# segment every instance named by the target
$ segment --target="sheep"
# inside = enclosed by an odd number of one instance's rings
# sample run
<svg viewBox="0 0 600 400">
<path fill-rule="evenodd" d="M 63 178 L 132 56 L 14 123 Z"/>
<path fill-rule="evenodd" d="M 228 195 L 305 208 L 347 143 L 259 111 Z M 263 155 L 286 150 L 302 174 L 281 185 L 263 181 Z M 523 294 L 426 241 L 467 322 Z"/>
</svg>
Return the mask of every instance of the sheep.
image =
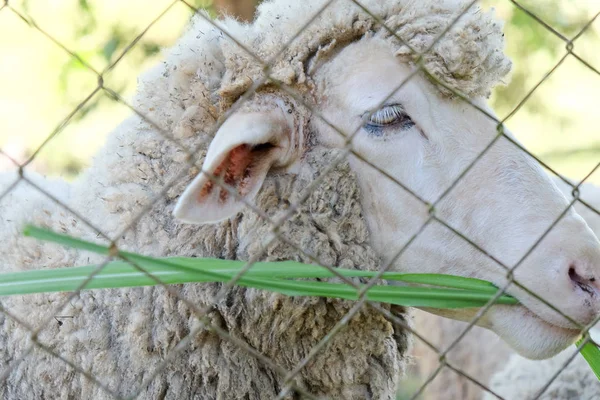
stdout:
<svg viewBox="0 0 600 400">
<path fill-rule="evenodd" d="M 484 101 L 493 86 L 501 82 L 510 71 L 510 62 L 504 55 L 500 22 L 462 1 L 363 0 L 367 12 L 351 2 L 278 0 L 262 2 L 255 21 L 249 26 L 227 18 L 216 27 L 199 16 L 162 63 L 140 79 L 134 107 L 139 112 L 116 128 L 90 167 L 66 191 L 48 186 L 50 193 L 60 193 L 76 216 L 39 194 L 25 200 L 19 194 L 32 192 L 26 186 L 2 199 L 1 259 L 3 272 L 102 263 L 101 258 L 20 237 L 19 229 L 25 221 L 87 239 L 116 238 L 120 248 L 155 256 L 188 256 L 248 260 L 294 260 L 373 270 L 387 266 L 396 271 L 438 272 L 478 277 L 503 285 L 503 271 L 448 228 L 460 231 L 509 265 L 533 244 L 522 238 L 535 237 L 567 204 L 539 167 L 504 135 L 446 196 L 441 196 L 496 135 L 496 123 Z M 286 391 L 285 371 L 292 371 L 353 307 L 348 301 L 288 297 L 235 286 L 213 305 L 221 284 L 178 286 L 183 301 L 164 287 L 81 292 L 75 297 L 65 293 L 11 297 L 1 302 L 7 314 L 0 323 L 0 363 L 8 367 L 0 395 L 5 398 L 103 398 L 138 394 L 144 398 L 255 399 L 295 396 Z M 393 399 L 410 349 L 410 316 L 403 307 L 382 307 L 383 313 L 364 306 L 296 375 L 295 388 L 321 397 L 351 399 Z M 537 292 L 551 287 L 561 301 L 560 308 L 581 324 L 598 315 L 597 304 L 583 291 L 598 271 L 598 242 L 577 214 L 571 211 L 514 275 Z M 549 357 L 571 344 L 578 332 L 539 301 L 516 289 L 509 290 L 524 306 L 495 306 L 481 322 L 527 357 Z M 564 257 L 556 254 L 556 241 L 567 239 L 580 286 L 571 287 Z M 470 318 L 475 310 L 429 310 L 462 320 Z M 220 331 L 203 328 L 196 319 L 197 308 L 208 308 L 207 320 Z M 35 337 L 45 347 L 31 346 L 30 331 L 15 319 L 40 328 Z M 275 233 L 266 217 L 279 223 L 278 231 L 288 240 L 269 241 Z M 271 62 L 268 68 L 243 49 Z M 357 130 L 349 149 L 344 136 Z M 185 348 L 179 342 L 197 330 Z M 55 314 L 74 317 L 53 323 Z M 267 356 L 273 364 L 257 359 L 255 352 Z M 559 270 L 561 280 L 543 271 Z M 394 254 L 410 242 L 400 258 Z M 49 352 L 72 362 L 70 367 Z M 434 214 L 437 219 L 420 228 Z M 414 71 L 421 64 L 428 72 Z"/>
<path fill-rule="evenodd" d="M 573 348 L 569 348 L 559 355 L 543 362 L 528 360 L 515 354 L 511 349 L 490 331 L 474 326 L 469 333 L 448 353 L 447 359 L 454 365 L 507 399 L 525 399 L 534 396 L 573 353 Z M 582 357 L 577 357 L 551 388 L 541 399 L 594 398 L 587 395 L 600 393 L 598 381 Z M 480 400 L 485 392 L 481 387 L 445 367 L 427 387 L 424 398 L 430 399 L 449 398 L 468 400 Z M 467 327 L 465 323 L 441 318 L 421 311 L 414 312 L 415 330 L 443 350 L 450 346 Z M 411 379 L 422 382 L 430 376 L 439 365 L 439 355 L 433 351 L 422 341 L 415 341 L 412 354 L 415 360 L 415 366 L 406 379 Z M 595 234 L 600 238 L 600 215 L 580 203 L 576 203 L 575 208 Z M 600 210 L 600 187 L 587 183 L 580 186 L 580 197 L 597 210 Z M 572 198 L 572 187 L 557 177 L 554 181 L 568 199 Z M 495 395 L 487 393 L 486 399 L 496 399 Z"/>
<path fill-rule="evenodd" d="M 583 357 L 578 355 L 573 359 L 575 351 L 573 348 L 564 351 L 551 359 L 537 362 L 523 358 L 514 353 L 506 362 L 503 369 L 494 374 L 490 382 L 490 387 L 497 393 L 507 399 L 540 399 L 544 400 L 597 399 L 600 394 L 600 383 Z M 541 391 L 560 370 L 560 373 L 540 396 Z M 598 340 L 598 329 L 590 331 L 591 336 Z M 485 400 L 497 397 L 487 394 Z"/>
</svg>

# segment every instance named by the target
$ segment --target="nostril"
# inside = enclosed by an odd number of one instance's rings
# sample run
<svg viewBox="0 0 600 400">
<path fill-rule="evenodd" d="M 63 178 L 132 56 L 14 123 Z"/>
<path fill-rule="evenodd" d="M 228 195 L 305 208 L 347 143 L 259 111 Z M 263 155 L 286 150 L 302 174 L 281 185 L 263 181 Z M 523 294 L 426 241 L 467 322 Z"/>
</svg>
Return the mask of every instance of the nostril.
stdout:
<svg viewBox="0 0 600 400">
<path fill-rule="evenodd" d="M 587 278 L 579 275 L 574 264 L 571 264 L 569 268 L 569 277 L 574 284 L 585 292 L 592 295 L 596 292 L 593 287 L 593 283 L 597 279 L 594 277 Z"/>
</svg>

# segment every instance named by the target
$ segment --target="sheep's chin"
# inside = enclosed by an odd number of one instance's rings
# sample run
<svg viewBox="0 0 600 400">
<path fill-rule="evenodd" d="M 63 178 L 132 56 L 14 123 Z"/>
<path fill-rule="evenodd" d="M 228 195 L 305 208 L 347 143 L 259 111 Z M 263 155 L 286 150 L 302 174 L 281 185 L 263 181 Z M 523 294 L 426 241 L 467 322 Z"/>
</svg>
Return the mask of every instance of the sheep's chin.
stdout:
<svg viewBox="0 0 600 400">
<path fill-rule="evenodd" d="M 522 356 L 532 359 L 544 359 L 552 357 L 574 343 L 581 334 L 580 330 L 558 326 L 545 320 L 524 306 L 498 306 L 489 318 L 491 323 L 489 328 L 495 332 Z"/>
<path fill-rule="evenodd" d="M 579 330 L 566 328 L 555 325 L 544 320 L 524 306 L 520 305 L 516 306 L 497 305 L 488 310 L 476 324 L 493 331 L 522 356 L 531 359 L 544 359 L 552 357 L 574 343 L 581 334 Z M 475 309 L 447 310 L 429 309 L 423 310 L 449 318 L 469 322 L 473 319 L 479 310 Z"/>
</svg>

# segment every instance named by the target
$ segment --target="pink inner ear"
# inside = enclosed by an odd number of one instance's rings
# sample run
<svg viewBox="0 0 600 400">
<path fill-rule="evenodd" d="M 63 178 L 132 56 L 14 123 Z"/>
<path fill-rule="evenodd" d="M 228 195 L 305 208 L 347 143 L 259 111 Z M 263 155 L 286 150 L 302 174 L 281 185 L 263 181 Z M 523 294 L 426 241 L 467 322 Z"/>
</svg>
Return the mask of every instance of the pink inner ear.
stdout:
<svg viewBox="0 0 600 400">
<path fill-rule="evenodd" d="M 228 185 L 236 187 L 246 175 L 248 168 L 253 160 L 254 156 L 251 146 L 244 144 L 233 149 L 229 154 L 229 161 L 224 180 Z"/>
<path fill-rule="evenodd" d="M 260 160 L 264 154 L 263 149 L 255 149 L 246 143 L 233 148 L 226 157 L 213 172 L 214 176 L 221 177 L 226 184 L 237 189 L 240 195 L 245 195 L 244 190 L 250 177 L 252 170 L 252 166 Z M 199 193 L 197 197 L 198 202 L 203 202 L 213 191 L 215 184 L 212 180 L 208 180 Z M 226 203 L 230 193 L 224 188 L 219 188 L 219 203 Z"/>
</svg>

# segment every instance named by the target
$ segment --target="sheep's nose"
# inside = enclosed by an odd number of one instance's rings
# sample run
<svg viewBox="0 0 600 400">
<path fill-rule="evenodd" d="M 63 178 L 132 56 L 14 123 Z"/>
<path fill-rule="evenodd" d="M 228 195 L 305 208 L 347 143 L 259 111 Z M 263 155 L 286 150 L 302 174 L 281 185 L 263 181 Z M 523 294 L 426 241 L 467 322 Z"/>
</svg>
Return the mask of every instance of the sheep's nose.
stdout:
<svg viewBox="0 0 600 400">
<path fill-rule="evenodd" d="M 568 274 L 570 279 L 576 290 L 579 289 L 585 293 L 592 297 L 597 297 L 599 293 L 600 289 L 599 283 L 595 275 L 582 270 L 576 263 L 572 263 L 569 265 Z"/>
</svg>

